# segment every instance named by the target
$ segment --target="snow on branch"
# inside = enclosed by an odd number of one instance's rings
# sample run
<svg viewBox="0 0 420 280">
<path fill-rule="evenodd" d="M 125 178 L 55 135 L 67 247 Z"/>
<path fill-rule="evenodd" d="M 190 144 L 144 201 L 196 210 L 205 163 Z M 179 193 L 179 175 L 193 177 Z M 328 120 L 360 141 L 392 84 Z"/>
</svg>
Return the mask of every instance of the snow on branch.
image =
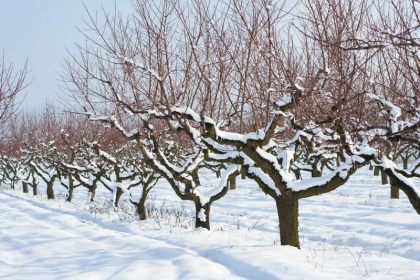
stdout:
<svg viewBox="0 0 420 280">
<path fill-rule="evenodd" d="M 201 193 L 198 189 L 194 189 L 194 194 L 195 194 L 200 197 L 200 202 L 203 206 L 209 202 L 210 202 L 211 198 L 222 192 L 222 191 L 227 185 L 229 177 L 230 176 L 236 172 L 240 172 L 240 166 L 238 165 L 233 164 L 228 167 L 227 168 L 223 173 L 220 179 L 218 186 L 205 193 Z"/>
<path fill-rule="evenodd" d="M 391 117 L 390 115 L 391 127 L 391 132 L 393 133 L 397 133 L 398 131 L 398 125 L 397 123 L 398 119 L 401 115 L 401 108 L 382 98 L 374 94 L 370 93 L 366 93 L 367 96 L 371 98 L 379 101 L 385 106 L 387 106 L 391 108 L 391 113 L 390 111 Z"/>
</svg>

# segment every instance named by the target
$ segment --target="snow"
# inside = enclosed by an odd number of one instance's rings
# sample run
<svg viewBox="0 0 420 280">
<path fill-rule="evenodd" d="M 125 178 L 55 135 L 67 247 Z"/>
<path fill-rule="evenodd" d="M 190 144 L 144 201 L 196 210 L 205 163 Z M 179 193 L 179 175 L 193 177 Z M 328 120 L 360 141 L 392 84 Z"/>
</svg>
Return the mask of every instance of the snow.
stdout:
<svg viewBox="0 0 420 280">
<path fill-rule="evenodd" d="M 343 164 L 338 167 L 332 172 L 326 175 L 321 176 L 323 177 L 308 178 L 304 180 L 300 181 L 295 181 L 289 182 L 287 183 L 287 187 L 295 192 L 304 191 L 314 187 L 326 185 L 329 181 L 331 181 L 338 173 L 340 177 L 344 179 L 347 175 L 347 171 L 349 170 L 350 166 L 346 164 Z"/>
<path fill-rule="evenodd" d="M 383 156 L 381 165 L 385 168 L 390 169 L 396 177 L 403 182 L 408 186 L 413 189 L 413 190 L 420 198 L 420 189 L 419 189 L 416 187 L 411 179 L 412 178 L 408 178 L 402 175 L 397 172 L 395 172 L 395 168 L 397 168 L 397 166 L 390 160 L 385 156 Z"/>
<path fill-rule="evenodd" d="M 287 95 L 277 100 L 275 103 L 278 107 L 281 107 L 291 103 L 292 102 L 292 98 L 290 94 Z"/>
<path fill-rule="evenodd" d="M 219 180 L 218 186 L 206 192 L 202 192 L 201 190 L 197 189 L 194 190 L 194 192 L 198 197 L 199 195 L 201 205 L 203 205 L 203 206 L 210 201 L 211 197 L 212 197 L 220 193 L 227 184 L 230 175 L 232 174 L 240 168 L 238 165 L 230 165 L 222 174 L 221 178 Z"/>
<path fill-rule="evenodd" d="M 202 222 L 206 222 L 206 218 L 205 211 L 203 208 L 201 208 L 199 214 L 198 212 L 198 217 Z"/>
<path fill-rule="evenodd" d="M 367 93 L 366 95 L 371 98 L 375 99 L 379 101 L 385 105 L 391 108 L 391 112 L 390 113 L 391 115 L 390 120 L 392 121 L 391 128 L 392 133 L 396 133 L 398 130 L 398 126 L 396 122 L 401 115 L 401 109 L 390 102 L 376 95 L 371 93 Z"/>
<path fill-rule="evenodd" d="M 301 250 L 292 247 L 279 245 L 278 219 L 274 200 L 260 191 L 252 180 L 237 180 L 237 189 L 212 204 L 210 219 L 211 230 L 194 230 L 194 219 L 188 216 L 177 222 L 175 214 L 139 222 L 122 211 L 98 213 L 97 209 L 110 194 L 103 186 L 98 187 L 94 205 L 85 205 L 87 190 L 82 187 L 75 189 L 74 203 L 65 203 L 59 194 L 66 189 L 55 183 L 57 200 L 45 200 L 45 185 L 39 186 L 40 195 L 36 197 L 1 187 L 0 198 L 0 279 L 70 279 L 285 279 L 418 279 L 420 274 L 420 220 L 402 191 L 399 200 L 389 200 L 389 185 L 380 185 L 380 177 L 374 177 L 368 168 L 363 168 L 350 178 L 348 183 L 334 191 L 323 195 L 299 200 L 299 227 Z M 181 202 L 164 180 L 160 180 L 149 196 L 150 203 L 160 209 L 185 209 L 185 213 L 195 214 L 193 203 Z M 202 187 L 210 189 L 217 180 L 212 172 L 201 171 Z M 138 195 L 141 190 L 133 187 L 132 193 Z M 124 194 L 120 200 L 127 202 L 127 198 Z M 414 179 L 414 184 L 419 185 L 420 180 Z"/>
<path fill-rule="evenodd" d="M 249 172 L 255 175 L 260 178 L 263 183 L 269 188 L 275 191 L 277 195 L 277 196 L 281 196 L 281 193 L 279 189 L 277 188 L 276 187 L 274 181 L 265 173 L 259 168 L 251 167 L 250 166 L 248 172 Z"/>
<path fill-rule="evenodd" d="M 186 107 L 182 107 L 176 108 L 178 107 L 173 107 L 170 109 L 174 112 L 176 112 L 182 114 L 186 114 L 192 117 L 194 121 L 199 122 L 201 121 L 200 115 L 196 113 L 191 109 Z"/>
<path fill-rule="evenodd" d="M 406 171 L 409 173 L 411 173 L 415 171 L 418 167 L 420 163 L 420 158 L 412 162 Z"/>
<path fill-rule="evenodd" d="M 42 204 L 26 201 L 0 192 L 0 213 L 8 213 L 7 217 L 1 216 L 2 224 L 1 229 L 0 278 L 15 279 L 182 279 L 199 279 L 200 275 L 205 274 L 208 279 L 244 279 L 231 274 L 229 270 L 221 265 L 200 256 L 192 250 L 169 244 L 165 242 L 104 228 L 92 222 L 65 213 L 65 204 L 62 211 L 55 209 L 49 209 Z"/>
</svg>

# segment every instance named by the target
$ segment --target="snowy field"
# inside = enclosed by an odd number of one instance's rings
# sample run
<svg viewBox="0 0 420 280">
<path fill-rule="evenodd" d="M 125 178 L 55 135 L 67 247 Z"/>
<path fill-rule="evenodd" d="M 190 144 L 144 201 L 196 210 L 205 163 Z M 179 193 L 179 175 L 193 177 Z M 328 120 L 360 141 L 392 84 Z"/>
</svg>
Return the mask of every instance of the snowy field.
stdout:
<svg viewBox="0 0 420 280">
<path fill-rule="evenodd" d="M 73 203 L 64 203 L 64 189 L 57 184 L 55 190 L 57 197 L 54 201 L 47 201 L 44 186 L 39 187 L 40 196 L 34 197 L 23 193 L 18 189 L 13 191 L 3 186 L 0 192 L 0 278 L 11 279 L 255 279 L 420 279 L 420 217 L 412 208 L 404 194 L 400 192 L 400 200 L 389 200 L 389 185 L 380 185 L 380 177 L 373 177 L 373 171 L 362 169 L 345 185 L 330 193 L 300 201 L 299 223 L 301 250 L 279 245 L 278 221 L 274 200 L 264 195 L 252 181 L 237 179 L 237 188 L 211 206 L 211 230 L 194 230 L 193 204 L 181 202 L 162 179 L 158 184 L 149 198 L 150 220 L 138 222 L 131 206 L 126 201 L 118 212 L 107 210 L 106 199 L 110 194 L 102 188 L 98 189 L 96 205 L 87 205 L 87 190 L 83 188 L 76 189 Z M 204 173 L 202 184 L 207 188 L 218 182 L 211 173 Z M 133 196 L 140 192 L 133 188 Z"/>
</svg>

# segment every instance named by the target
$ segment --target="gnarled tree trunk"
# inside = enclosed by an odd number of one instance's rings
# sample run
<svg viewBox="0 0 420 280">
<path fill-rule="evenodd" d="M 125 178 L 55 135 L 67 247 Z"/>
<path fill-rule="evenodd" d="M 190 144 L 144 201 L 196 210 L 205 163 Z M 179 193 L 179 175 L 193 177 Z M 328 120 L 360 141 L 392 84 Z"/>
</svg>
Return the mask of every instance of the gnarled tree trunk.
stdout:
<svg viewBox="0 0 420 280">
<path fill-rule="evenodd" d="M 141 197 L 137 206 L 137 211 L 140 220 L 146 220 L 147 218 L 147 211 L 145 206 L 146 198 L 147 197 Z"/>
<path fill-rule="evenodd" d="M 388 184 L 388 177 L 386 173 L 381 170 L 381 179 L 382 185 Z"/>
<path fill-rule="evenodd" d="M 140 220 L 146 220 L 147 218 L 147 211 L 145 205 L 147 199 L 148 191 L 148 189 L 147 191 L 149 185 L 146 183 L 143 187 L 142 195 L 140 199 L 139 200 L 138 204 L 135 204 L 137 208 L 137 212 Z"/>
<path fill-rule="evenodd" d="M 379 171 L 380 171 L 378 166 L 375 166 L 374 169 L 374 176 L 379 176 Z"/>
<path fill-rule="evenodd" d="M 117 188 L 117 191 L 115 197 L 114 205 L 112 206 L 117 207 L 118 207 L 120 198 L 123 193 L 123 190 L 121 188 Z"/>
<path fill-rule="evenodd" d="M 408 168 L 408 156 L 407 158 L 403 158 L 403 168 L 406 169 Z"/>
<path fill-rule="evenodd" d="M 67 176 L 69 182 L 68 187 L 68 195 L 66 201 L 71 202 L 72 200 L 73 193 L 74 187 L 74 183 L 73 176 L 69 174 L 70 175 L 64 174 L 65 178 Z"/>
<path fill-rule="evenodd" d="M 55 197 L 53 187 L 53 182 L 49 182 L 48 184 L 47 182 L 47 195 L 48 199 L 54 199 Z"/>
<path fill-rule="evenodd" d="M 210 230 L 210 218 L 209 220 L 210 214 L 210 208 L 211 204 L 210 203 L 206 203 L 203 207 L 203 204 L 202 206 L 199 200 L 197 201 L 195 201 L 196 211 L 196 221 L 195 226 L 196 228 L 201 227 Z"/>
<path fill-rule="evenodd" d="M 28 184 L 24 182 L 22 182 L 23 193 L 28 193 L 29 192 L 28 188 Z"/>
<path fill-rule="evenodd" d="M 298 231 L 298 200 L 292 197 L 288 197 L 282 196 L 276 199 L 277 211 L 279 219 L 279 223 L 281 240 L 281 245 L 289 245 L 300 249 L 300 245 Z"/>
<path fill-rule="evenodd" d="M 395 181 L 390 178 L 391 187 L 390 190 L 390 198 L 393 199 L 399 199 L 399 189 L 395 183 Z"/>
<path fill-rule="evenodd" d="M 321 177 L 322 175 L 322 171 L 316 170 L 318 169 L 313 169 L 312 172 L 312 177 Z"/>
<path fill-rule="evenodd" d="M 232 177 L 229 181 L 229 186 L 230 190 L 235 190 L 236 188 L 236 177 Z"/>
</svg>

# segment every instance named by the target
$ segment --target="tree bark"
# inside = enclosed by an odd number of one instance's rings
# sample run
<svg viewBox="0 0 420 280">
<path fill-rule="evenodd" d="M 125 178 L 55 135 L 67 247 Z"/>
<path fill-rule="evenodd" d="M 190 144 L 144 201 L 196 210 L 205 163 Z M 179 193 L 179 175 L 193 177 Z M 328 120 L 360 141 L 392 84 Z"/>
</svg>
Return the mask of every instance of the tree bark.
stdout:
<svg viewBox="0 0 420 280">
<path fill-rule="evenodd" d="M 281 240 L 281 245 L 287 245 L 299 248 L 300 250 L 300 245 L 298 231 L 298 200 L 291 197 L 280 197 L 276 199 L 277 210 L 279 219 L 280 236 Z"/>
<path fill-rule="evenodd" d="M 74 188 L 74 184 L 73 177 L 70 175 L 68 175 L 69 185 L 68 184 L 69 189 L 68 190 L 68 194 L 67 201 L 70 202 L 72 201 L 73 192 Z M 67 176 L 66 173 L 65 176 Z"/>
<path fill-rule="evenodd" d="M 292 169 L 292 171 L 295 175 L 296 179 L 299 180 L 302 178 L 301 174 L 301 170 L 298 168 L 294 169 Z"/>
<path fill-rule="evenodd" d="M 390 190 L 390 198 L 393 199 L 399 199 L 399 189 L 396 185 L 394 181 L 390 178 L 391 187 Z"/>
<path fill-rule="evenodd" d="M 320 161 L 319 159 L 315 159 L 315 161 L 311 164 L 312 166 L 312 171 L 311 173 L 312 177 L 321 177 L 322 175 L 322 171 L 320 170 L 318 170 L 318 165 Z"/>
<path fill-rule="evenodd" d="M 197 228 L 202 227 L 200 228 L 205 228 L 209 230 L 210 230 L 210 218 L 209 220 L 210 214 L 210 203 L 206 203 L 203 207 L 200 202 L 201 201 L 195 201 L 196 211 L 196 220 L 195 227 Z M 204 217 L 200 216 L 203 214 L 204 211 Z"/>
<path fill-rule="evenodd" d="M 322 171 L 320 171 L 316 169 L 312 169 L 312 177 L 321 177 L 322 175 Z"/>
<path fill-rule="evenodd" d="M 369 167 L 369 170 L 373 170 L 373 166 L 371 164 Z"/>
<path fill-rule="evenodd" d="M 97 184 L 96 186 L 96 181 L 94 181 L 92 186 L 89 188 L 89 192 L 90 202 L 93 203 L 95 199 Z"/>
<path fill-rule="evenodd" d="M 245 166 L 242 166 L 241 173 L 241 179 L 244 180 L 246 179 L 246 175 L 247 169 Z"/>
<path fill-rule="evenodd" d="M 29 192 L 28 188 L 28 184 L 24 182 L 22 182 L 23 193 L 28 193 Z"/>
<path fill-rule="evenodd" d="M 388 184 L 388 177 L 386 173 L 381 170 L 381 177 L 382 185 Z"/>
<path fill-rule="evenodd" d="M 48 199 L 53 199 L 55 198 L 54 193 L 53 186 L 53 182 L 49 182 L 48 184 L 47 182 L 47 195 Z"/>
<path fill-rule="evenodd" d="M 198 173 L 198 168 L 195 168 L 191 173 L 191 175 L 193 178 L 194 183 L 198 186 L 202 185 L 201 184 Z"/>
<path fill-rule="evenodd" d="M 123 193 L 123 190 L 121 188 L 117 188 L 117 192 L 115 198 L 114 205 L 112 206 L 117 207 L 118 207 L 120 198 Z"/>
<path fill-rule="evenodd" d="M 406 169 L 408 168 L 408 156 L 407 158 L 403 158 L 403 168 Z"/>
<path fill-rule="evenodd" d="M 236 177 L 233 177 L 233 178 L 229 180 L 229 189 L 231 190 L 235 190 L 236 188 Z"/>
<path fill-rule="evenodd" d="M 420 196 L 416 191 L 416 190 L 409 185 L 407 184 L 405 180 L 401 180 L 399 177 L 394 174 L 393 170 L 389 169 L 385 169 L 385 171 L 390 178 L 394 181 L 394 185 L 396 186 L 406 194 L 411 204 L 417 213 L 420 215 Z"/>
<path fill-rule="evenodd" d="M 374 168 L 374 176 L 379 176 L 379 168 L 380 167 L 376 166 Z"/>
<path fill-rule="evenodd" d="M 139 201 L 137 208 L 137 210 L 139 217 L 140 220 L 146 220 L 147 218 L 147 211 L 145 206 L 146 198 L 147 197 L 142 197 Z"/>
<path fill-rule="evenodd" d="M 33 188 L 33 194 L 34 196 L 38 195 L 37 186 L 38 185 L 34 185 Z"/>
</svg>

